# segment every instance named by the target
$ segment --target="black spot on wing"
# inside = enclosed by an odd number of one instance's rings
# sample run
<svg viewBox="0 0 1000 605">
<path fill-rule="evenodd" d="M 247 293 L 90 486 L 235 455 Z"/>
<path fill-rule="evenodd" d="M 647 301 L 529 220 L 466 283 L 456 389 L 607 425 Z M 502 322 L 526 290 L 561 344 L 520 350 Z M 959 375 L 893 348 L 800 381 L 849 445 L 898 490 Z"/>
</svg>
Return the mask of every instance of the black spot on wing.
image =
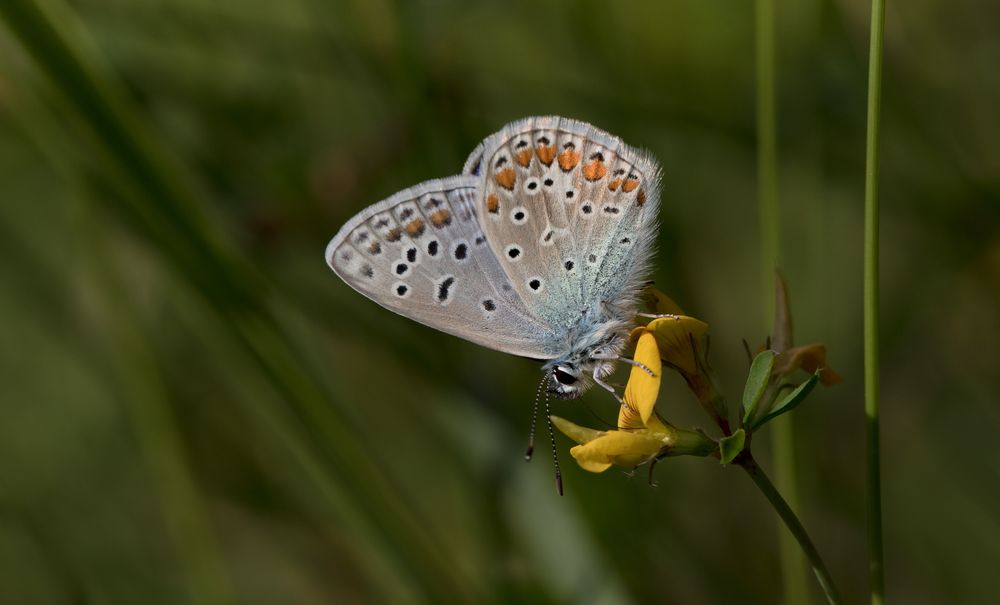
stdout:
<svg viewBox="0 0 1000 605">
<path fill-rule="evenodd" d="M 440 302 L 444 302 L 448 300 L 451 294 L 450 291 L 455 281 L 454 276 L 448 276 L 438 284 L 437 297 Z"/>
</svg>

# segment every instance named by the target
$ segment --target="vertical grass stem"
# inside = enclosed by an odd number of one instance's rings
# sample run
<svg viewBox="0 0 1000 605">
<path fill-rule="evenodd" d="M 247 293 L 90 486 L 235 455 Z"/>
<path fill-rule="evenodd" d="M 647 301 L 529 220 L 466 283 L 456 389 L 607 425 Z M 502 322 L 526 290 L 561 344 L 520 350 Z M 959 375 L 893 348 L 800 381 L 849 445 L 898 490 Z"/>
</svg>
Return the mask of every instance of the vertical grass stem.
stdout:
<svg viewBox="0 0 1000 605">
<path fill-rule="evenodd" d="M 869 533 L 868 537 L 871 604 L 878 605 L 884 604 L 884 584 L 880 465 L 879 410 L 879 362 L 878 317 L 879 299 L 878 225 L 879 214 L 878 197 L 878 153 L 882 55 L 885 5 L 884 0 L 872 0 L 870 34 L 869 69 L 867 109 L 864 252 L 864 338 L 865 404 L 867 435 L 868 495 Z"/>
<path fill-rule="evenodd" d="M 757 124 L 758 149 L 757 163 L 758 196 L 762 261 L 762 291 L 764 306 L 765 326 L 769 326 L 774 313 L 774 275 L 780 264 L 780 216 L 778 196 L 777 161 L 777 127 L 775 13 L 774 0 L 757 0 L 755 7 L 756 34 Z M 792 507 L 797 507 L 797 487 L 795 479 L 794 438 L 790 419 L 786 417 L 773 422 L 773 451 L 776 481 Z M 782 530 L 779 535 L 785 599 L 789 603 L 804 603 L 808 598 L 804 560 L 794 539 Z"/>
</svg>

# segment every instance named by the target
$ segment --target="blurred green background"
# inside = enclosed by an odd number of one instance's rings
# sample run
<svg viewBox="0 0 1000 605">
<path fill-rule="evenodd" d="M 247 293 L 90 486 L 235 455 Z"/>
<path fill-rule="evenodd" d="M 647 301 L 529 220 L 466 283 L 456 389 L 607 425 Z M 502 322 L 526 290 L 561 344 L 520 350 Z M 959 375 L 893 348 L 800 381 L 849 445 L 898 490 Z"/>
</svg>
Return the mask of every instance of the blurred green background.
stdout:
<svg viewBox="0 0 1000 605">
<path fill-rule="evenodd" d="M 538 365 L 476 347 L 391 314 L 347 288 L 323 264 L 323 246 L 360 209 L 420 180 L 453 174 L 479 140 L 516 117 L 553 113 L 587 120 L 657 154 L 666 169 L 656 284 L 712 327 L 714 363 L 731 398 L 738 394 L 747 368 L 740 338 L 760 343 L 767 334 L 757 219 L 753 4 L 733 1 L 565 2 L 158 0 L 5 0 L 0 9 L 0 362 L 0 603 L 473 603 L 774 603 L 781 587 L 775 515 L 744 474 L 706 459 L 671 459 L 657 466 L 658 488 L 615 470 L 595 476 L 576 468 L 559 436 L 567 495 L 556 497 L 547 456 L 522 462 Z M 888 6 L 883 114 L 882 235 L 883 470 L 888 596 L 896 603 L 992 603 L 1000 592 L 1000 469 L 996 452 L 1000 383 L 1000 5 L 994 2 L 913 0 Z M 778 1 L 779 162 L 783 263 L 791 290 L 798 342 L 824 341 L 844 384 L 817 392 L 795 415 L 801 515 L 849 603 L 865 599 L 867 580 L 861 345 L 861 250 L 868 3 L 861 0 Z M 674 379 L 660 396 L 663 415 L 679 424 L 709 426 L 690 394 Z M 616 416 L 612 400 L 594 391 L 581 402 L 557 403 L 555 412 L 591 427 Z M 763 466 L 771 468 L 766 430 L 755 441 Z"/>
</svg>

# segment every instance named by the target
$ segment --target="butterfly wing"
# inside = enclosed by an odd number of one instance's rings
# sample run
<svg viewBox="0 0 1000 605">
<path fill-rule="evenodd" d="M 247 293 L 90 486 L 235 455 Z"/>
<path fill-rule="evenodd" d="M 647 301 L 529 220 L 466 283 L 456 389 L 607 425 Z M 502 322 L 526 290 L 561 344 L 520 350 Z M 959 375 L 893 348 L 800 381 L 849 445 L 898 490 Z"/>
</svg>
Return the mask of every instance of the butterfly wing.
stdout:
<svg viewBox="0 0 1000 605">
<path fill-rule="evenodd" d="M 598 304 L 616 305 L 635 299 L 651 260 L 658 216 L 660 168 L 651 156 L 586 123 L 557 117 L 536 117 L 513 122 L 485 140 L 468 158 L 463 173 L 478 178 L 480 195 L 476 201 L 482 227 L 492 250 L 530 313 L 559 332 L 576 325 L 582 311 Z"/>
<path fill-rule="evenodd" d="M 557 353 L 544 346 L 550 329 L 532 317 L 514 290 L 487 242 L 476 217 L 476 177 L 457 176 L 429 181 L 400 192 L 366 209 L 351 219 L 330 242 L 326 250 L 327 264 L 350 286 L 385 308 L 429 326 L 496 350 L 539 359 L 549 359 Z"/>
</svg>

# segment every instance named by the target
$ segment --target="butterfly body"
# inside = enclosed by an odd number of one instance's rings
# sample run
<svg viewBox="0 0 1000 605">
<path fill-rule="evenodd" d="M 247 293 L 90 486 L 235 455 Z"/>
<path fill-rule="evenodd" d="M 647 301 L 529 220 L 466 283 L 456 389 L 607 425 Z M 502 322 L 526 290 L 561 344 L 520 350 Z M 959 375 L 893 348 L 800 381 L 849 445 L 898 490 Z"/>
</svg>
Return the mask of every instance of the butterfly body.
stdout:
<svg viewBox="0 0 1000 605">
<path fill-rule="evenodd" d="M 346 283 L 386 308 L 430 326 L 493 349 L 545 361 L 543 369 L 552 379 L 553 393 L 566 398 L 578 396 L 594 383 L 603 384 L 624 348 L 653 252 L 659 199 L 659 166 L 650 156 L 585 123 L 556 117 L 536 117 L 513 122 L 483 141 L 469 157 L 461 175 L 429 181 L 403 191 L 362 211 L 345 225 L 327 246 L 327 262 Z"/>
</svg>

